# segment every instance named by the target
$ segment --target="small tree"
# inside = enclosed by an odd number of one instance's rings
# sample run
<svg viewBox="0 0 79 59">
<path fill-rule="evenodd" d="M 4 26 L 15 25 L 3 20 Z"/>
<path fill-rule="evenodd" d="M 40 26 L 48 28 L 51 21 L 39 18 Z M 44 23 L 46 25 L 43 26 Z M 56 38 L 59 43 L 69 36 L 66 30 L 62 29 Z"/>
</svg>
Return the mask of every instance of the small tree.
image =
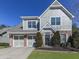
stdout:
<svg viewBox="0 0 79 59">
<path fill-rule="evenodd" d="M 72 33 L 76 32 L 77 31 L 78 31 L 77 25 L 75 24 L 73 24 L 72 27 Z"/>
<path fill-rule="evenodd" d="M 75 48 L 79 48 L 79 32 L 77 31 L 75 32 L 74 32 L 72 36 L 73 36 L 74 44 Z"/>
<path fill-rule="evenodd" d="M 42 36 L 40 32 L 37 32 L 35 42 L 36 40 L 36 47 L 41 47 L 43 43 L 42 38 Z"/>
<path fill-rule="evenodd" d="M 73 40 L 72 36 L 69 36 L 67 44 L 67 46 L 72 47 L 74 47 L 74 38 Z"/>
<path fill-rule="evenodd" d="M 55 32 L 51 40 L 51 44 L 55 46 L 59 46 L 60 44 L 60 35 L 58 30 L 57 32 Z"/>
<path fill-rule="evenodd" d="M 78 29 L 76 24 L 73 24 L 72 29 L 72 36 L 74 44 L 73 44 L 75 48 L 79 48 L 79 29 Z"/>
<path fill-rule="evenodd" d="M 72 36 L 69 37 L 67 44 L 67 46 L 75 48 L 79 48 L 79 35 L 78 31 L 74 31 L 76 32 L 73 32 Z"/>
<path fill-rule="evenodd" d="M 78 48 L 79 50 L 79 37 L 75 38 L 74 39 L 74 44 L 75 48 Z"/>
</svg>

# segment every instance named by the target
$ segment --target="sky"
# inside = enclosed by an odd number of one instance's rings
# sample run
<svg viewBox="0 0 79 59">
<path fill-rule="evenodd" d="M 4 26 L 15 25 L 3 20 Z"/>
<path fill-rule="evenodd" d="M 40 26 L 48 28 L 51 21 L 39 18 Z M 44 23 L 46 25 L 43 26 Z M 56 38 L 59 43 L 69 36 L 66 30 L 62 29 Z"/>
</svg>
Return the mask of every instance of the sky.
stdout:
<svg viewBox="0 0 79 59">
<path fill-rule="evenodd" d="M 0 0 L 0 26 L 2 24 L 10 26 L 14 26 L 20 24 L 22 21 L 20 17 L 21 16 L 40 16 L 47 8 L 54 0 Z M 73 20 L 73 23 L 76 23 L 79 28 L 79 0 L 58 0 L 61 4 L 71 12 L 75 17 Z"/>
</svg>

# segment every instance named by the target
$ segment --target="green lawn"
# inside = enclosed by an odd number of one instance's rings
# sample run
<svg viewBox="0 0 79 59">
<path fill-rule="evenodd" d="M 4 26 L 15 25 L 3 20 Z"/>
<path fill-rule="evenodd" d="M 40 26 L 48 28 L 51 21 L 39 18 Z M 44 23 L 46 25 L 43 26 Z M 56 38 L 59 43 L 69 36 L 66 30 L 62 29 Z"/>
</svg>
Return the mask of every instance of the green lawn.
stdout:
<svg viewBox="0 0 79 59">
<path fill-rule="evenodd" d="M 0 49 L 5 48 L 7 48 L 7 46 L 0 46 Z"/>
<path fill-rule="evenodd" d="M 8 48 L 9 46 L 9 44 L 7 43 L 0 43 L 0 49 L 4 48 Z"/>
<path fill-rule="evenodd" d="M 54 52 L 42 51 L 33 51 L 32 54 L 27 58 L 30 59 L 79 59 L 79 53 L 67 52 Z"/>
<path fill-rule="evenodd" d="M 4 48 L 4 46 L 0 46 L 0 49 Z"/>
</svg>

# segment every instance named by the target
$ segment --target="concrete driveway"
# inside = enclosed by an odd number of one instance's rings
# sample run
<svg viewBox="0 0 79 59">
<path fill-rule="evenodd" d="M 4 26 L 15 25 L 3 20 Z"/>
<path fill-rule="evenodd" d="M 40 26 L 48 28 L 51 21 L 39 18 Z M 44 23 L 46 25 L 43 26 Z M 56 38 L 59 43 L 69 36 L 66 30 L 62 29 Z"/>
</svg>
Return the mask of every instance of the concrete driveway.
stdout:
<svg viewBox="0 0 79 59">
<path fill-rule="evenodd" d="M 0 49 L 0 59 L 27 59 L 27 58 L 31 53 L 34 49 L 35 48 L 7 48 L 3 49 Z"/>
</svg>

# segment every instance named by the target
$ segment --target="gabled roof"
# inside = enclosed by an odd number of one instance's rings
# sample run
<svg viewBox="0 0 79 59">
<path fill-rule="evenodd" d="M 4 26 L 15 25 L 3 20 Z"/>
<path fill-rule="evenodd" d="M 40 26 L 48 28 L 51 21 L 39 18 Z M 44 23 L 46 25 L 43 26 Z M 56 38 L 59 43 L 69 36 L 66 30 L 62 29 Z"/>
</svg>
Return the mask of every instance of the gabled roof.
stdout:
<svg viewBox="0 0 79 59">
<path fill-rule="evenodd" d="M 23 24 L 19 24 L 19 25 L 12 27 L 5 28 L 1 30 L 0 31 L 0 36 L 1 36 L 7 33 L 7 32 L 13 34 L 19 34 L 32 33 L 37 33 L 37 30 L 23 30 L 22 25 Z"/>
<path fill-rule="evenodd" d="M 53 2 L 54 3 L 50 5 L 60 5 L 60 3 L 56 0 Z"/>
<path fill-rule="evenodd" d="M 11 28 L 5 28 L 0 30 L 0 34 L 2 34 L 6 32 L 7 31 L 9 31 L 7 30 Z"/>
<path fill-rule="evenodd" d="M 4 28 L 0 30 L 0 35 L 2 35 L 8 32 L 8 31 L 20 29 L 22 26 L 22 24 L 19 24 L 19 25 L 11 27 Z"/>
<path fill-rule="evenodd" d="M 47 30 L 51 30 L 52 32 L 56 31 L 51 27 L 50 23 L 49 24 L 48 21 L 46 25 L 42 27 L 42 29 Z"/>
<path fill-rule="evenodd" d="M 69 12 L 58 0 L 56 0 L 43 12 L 40 16 L 40 17 L 44 15 L 49 9 L 61 9 L 61 10 L 65 12 L 63 13 L 66 13 L 70 18 L 74 18 L 74 15 L 73 17 L 72 13 Z"/>
</svg>

